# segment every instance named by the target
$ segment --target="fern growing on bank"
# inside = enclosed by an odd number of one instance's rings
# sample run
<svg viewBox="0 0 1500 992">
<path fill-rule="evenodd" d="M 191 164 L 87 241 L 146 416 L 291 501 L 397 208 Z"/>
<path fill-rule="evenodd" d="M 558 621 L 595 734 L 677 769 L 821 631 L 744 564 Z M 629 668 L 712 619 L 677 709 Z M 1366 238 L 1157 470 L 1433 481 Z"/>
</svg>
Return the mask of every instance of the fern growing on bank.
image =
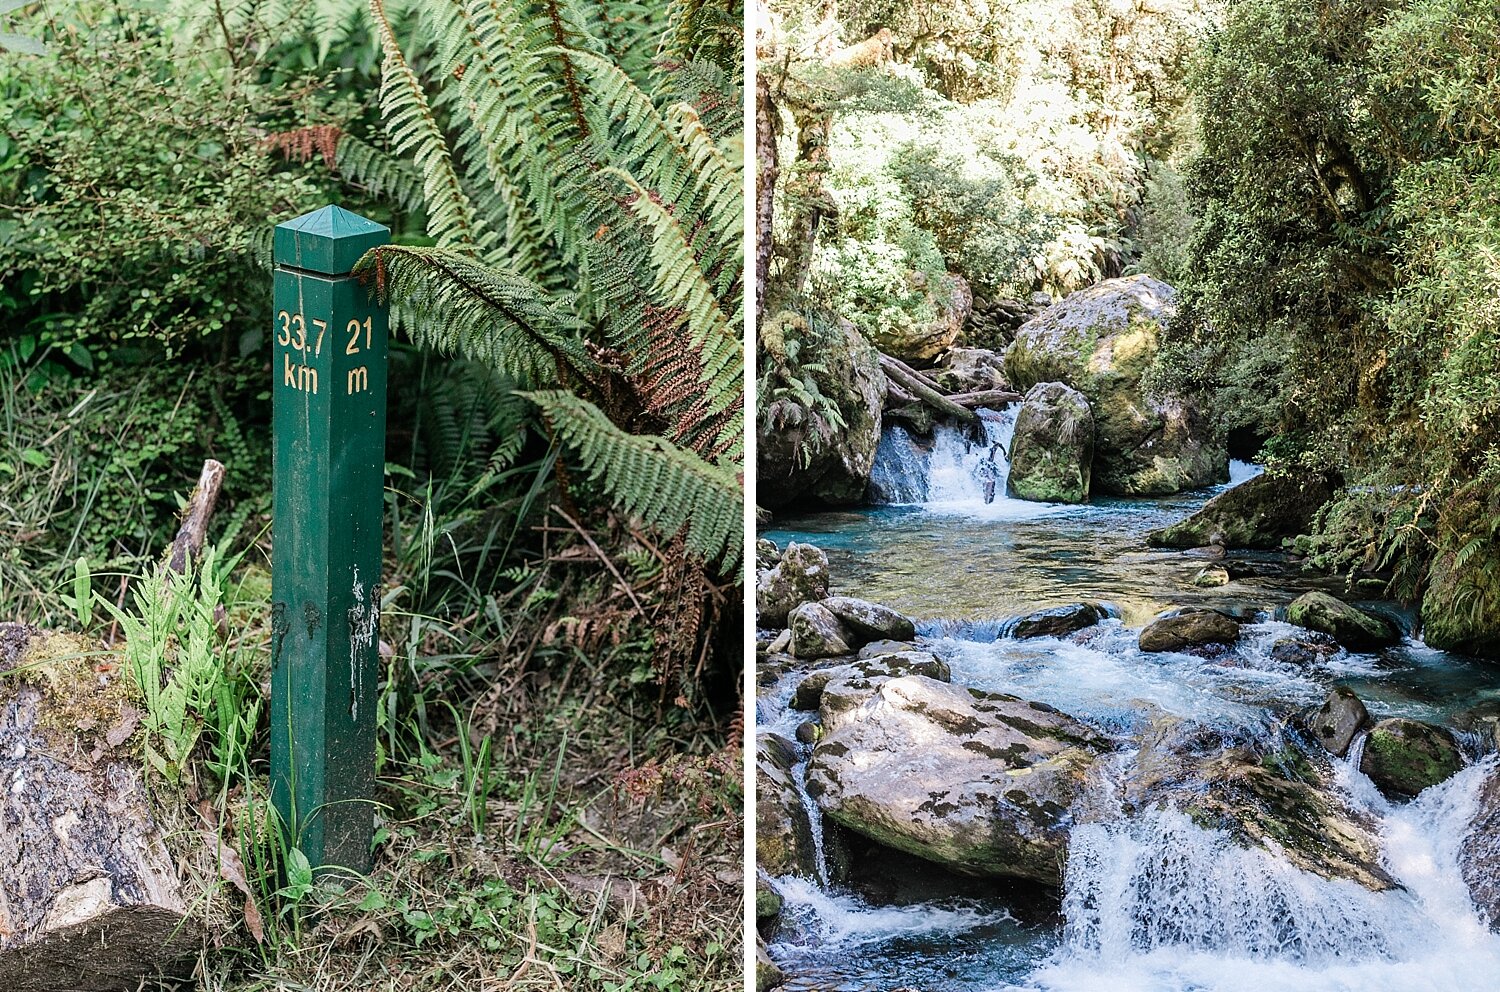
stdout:
<svg viewBox="0 0 1500 992">
<path fill-rule="evenodd" d="M 742 78 L 738 3 L 679 3 L 670 7 L 585 0 L 503 3 L 492 0 L 433 0 L 419 5 L 370 0 L 374 31 L 384 52 L 380 106 L 393 157 L 347 134 L 315 129 L 277 138 L 287 151 L 320 155 L 346 180 L 370 191 L 419 190 L 403 207 L 421 207 L 434 247 L 388 246 L 371 251 L 356 269 L 390 303 L 393 325 L 420 344 L 493 366 L 535 402 L 549 430 L 617 509 L 684 543 L 712 571 L 736 578 L 741 557 L 743 438 L 743 138 L 738 111 Z"/>
</svg>

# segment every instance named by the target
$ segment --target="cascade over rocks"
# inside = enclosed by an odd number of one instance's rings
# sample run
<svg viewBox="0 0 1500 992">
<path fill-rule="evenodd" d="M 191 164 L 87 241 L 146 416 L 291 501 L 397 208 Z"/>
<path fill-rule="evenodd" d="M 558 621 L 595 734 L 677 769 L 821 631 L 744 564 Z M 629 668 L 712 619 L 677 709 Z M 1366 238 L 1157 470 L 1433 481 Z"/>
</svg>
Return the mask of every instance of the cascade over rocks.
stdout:
<svg viewBox="0 0 1500 992">
<path fill-rule="evenodd" d="M 1293 624 L 1330 635 L 1343 645 L 1355 651 L 1369 651 L 1392 645 L 1399 641 L 1399 631 L 1385 619 L 1346 603 L 1324 592 L 1312 591 L 1299 596 L 1287 608 L 1287 621 Z"/>
<path fill-rule="evenodd" d="M 834 507 L 861 503 L 880 439 L 882 410 L 888 382 L 879 365 L 877 352 L 847 320 L 836 320 L 830 339 L 818 349 L 816 362 L 826 370 L 817 377 L 820 394 L 836 407 L 845 426 L 834 430 L 814 420 L 807 410 L 791 400 L 773 399 L 757 422 L 757 502 L 773 511 L 794 502 L 820 502 Z M 787 338 L 806 341 L 813 335 L 804 317 L 785 310 L 760 326 L 757 343 L 767 360 L 787 365 Z"/>
<path fill-rule="evenodd" d="M 1227 644 L 1239 638 L 1239 624 L 1233 619 L 1217 611 L 1205 609 L 1187 609 L 1154 620 L 1141 631 L 1138 644 L 1142 652 L 1178 652 L 1212 643 Z"/>
<path fill-rule="evenodd" d="M 1308 532 L 1315 514 L 1333 495 L 1337 483 L 1328 476 L 1319 474 L 1295 478 L 1278 474 L 1264 473 L 1245 481 L 1211 499 L 1197 511 L 1178 523 L 1152 532 L 1147 537 L 1148 544 L 1156 547 L 1191 548 L 1214 545 L 1229 549 L 1273 549 L 1281 547 L 1283 540 Z"/>
<path fill-rule="evenodd" d="M 1322 773 L 1292 748 L 1281 754 L 1263 755 L 1244 747 L 1226 748 L 1218 732 L 1211 727 L 1170 718 L 1158 719 L 1142 741 L 1133 767 L 1122 786 L 1127 811 L 1170 806 L 1181 810 L 1201 827 L 1226 830 L 1242 847 L 1272 848 L 1298 867 L 1328 879 L 1349 879 L 1378 892 L 1396 884 L 1384 868 L 1374 825 L 1325 782 Z"/>
<path fill-rule="evenodd" d="M 1110 615 L 1102 605 L 1095 603 L 1075 603 L 1047 608 L 1021 617 L 1007 624 L 1007 633 L 1018 640 L 1036 637 L 1059 637 L 1092 626 Z"/>
<path fill-rule="evenodd" d="M 761 732 L 756 738 L 756 855 L 758 868 L 773 876 L 795 875 L 816 878 L 816 856 L 810 819 L 792 778 L 791 769 L 798 759 L 797 745 L 776 734 Z"/>
<path fill-rule="evenodd" d="M 1095 430 L 1094 418 L 1087 399 L 1082 393 L 1059 382 L 1047 382 L 1034 385 L 1026 394 L 1016 419 L 1009 455 L 1008 492 L 1016 498 L 1049 503 L 1082 503 L 1088 499 Z"/>
<path fill-rule="evenodd" d="M 1445 780 L 1464 766 L 1464 758 L 1453 735 L 1445 729 L 1419 721 L 1402 718 L 1389 718 L 1376 723 L 1366 740 L 1360 768 L 1386 797 L 1394 799 L 1411 799 L 1427 788 Z"/>
<path fill-rule="evenodd" d="M 1175 291 L 1168 284 L 1144 275 L 1108 280 L 1068 296 L 1021 327 L 1006 353 L 1006 376 L 1015 388 L 1026 390 L 1039 383 L 1057 381 L 1082 392 L 1092 408 L 1096 429 L 1091 485 L 1096 492 L 1124 495 L 1160 495 L 1201 487 L 1228 479 L 1228 452 L 1200 410 L 1187 398 L 1147 396 L 1141 379 L 1155 358 L 1161 329 L 1174 310 Z"/>
<path fill-rule="evenodd" d="M 1273 643 L 1269 656 L 1272 660 L 1282 663 L 1303 666 L 1313 665 L 1326 660 L 1339 652 L 1340 646 L 1332 636 L 1319 631 L 1307 630 L 1299 634 L 1279 639 Z"/>
<path fill-rule="evenodd" d="M 1045 705 L 954 686 L 918 675 L 885 680 L 860 706 L 842 715 L 829 730 L 827 711 L 832 684 L 824 691 L 825 735 L 814 751 L 807 770 L 807 790 L 831 819 L 865 837 L 969 875 L 1023 878 L 1059 886 L 1067 847 L 1066 813 L 1104 742 L 1093 730 Z"/>
<path fill-rule="evenodd" d="M 1357 735 L 1371 725 L 1371 718 L 1364 704 L 1350 688 L 1339 686 L 1332 691 L 1321 706 L 1305 715 L 1305 722 L 1310 735 L 1332 754 L 1344 758 Z"/>
<path fill-rule="evenodd" d="M 767 541 L 771 549 L 765 549 L 757 542 L 756 608 L 758 626 L 773 629 L 786 625 L 790 612 L 803 603 L 820 601 L 828 595 L 830 575 L 828 558 L 822 550 L 810 544 L 790 543 L 773 566 L 766 568 L 761 567 L 762 558 L 768 559 L 775 545 Z"/>
</svg>

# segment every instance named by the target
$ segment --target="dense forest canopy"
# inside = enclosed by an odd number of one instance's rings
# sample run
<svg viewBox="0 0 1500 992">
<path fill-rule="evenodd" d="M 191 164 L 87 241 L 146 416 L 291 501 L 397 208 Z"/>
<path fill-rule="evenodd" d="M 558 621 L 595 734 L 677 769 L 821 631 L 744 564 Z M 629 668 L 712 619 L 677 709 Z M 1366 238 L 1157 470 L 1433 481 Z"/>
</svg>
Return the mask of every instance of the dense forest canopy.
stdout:
<svg viewBox="0 0 1500 992">
<path fill-rule="evenodd" d="M 1236 454 L 1287 472 L 1337 470 L 1345 483 L 1299 549 L 1328 570 L 1380 577 L 1393 595 L 1420 604 L 1430 642 L 1488 654 L 1500 651 L 1500 469 L 1494 440 L 1500 389 L 1500 275 L 1495 123 L 1500 107 L 1500 10 L 1480 0 L 1228 0 L 1028 0 L 1016 3 L 772 3 L 760 18 L 758 116 L 775 131 L 761 137 L 760 265 L 767 276 L 758 359 L 763 478 L 816 470 L 860 419 L 860 379 L 829 355 L 872 347 L 924 360 L 941 349 L 931 339 L 1003 350 L 991 313 L 1020 313 L 1033 292 L 1056 298 L 1111 277 L 1145 272 L 1177 288 L 1179 306 L 1144 381 L 1159 393 L 1194 397 Z"/>
</svg>

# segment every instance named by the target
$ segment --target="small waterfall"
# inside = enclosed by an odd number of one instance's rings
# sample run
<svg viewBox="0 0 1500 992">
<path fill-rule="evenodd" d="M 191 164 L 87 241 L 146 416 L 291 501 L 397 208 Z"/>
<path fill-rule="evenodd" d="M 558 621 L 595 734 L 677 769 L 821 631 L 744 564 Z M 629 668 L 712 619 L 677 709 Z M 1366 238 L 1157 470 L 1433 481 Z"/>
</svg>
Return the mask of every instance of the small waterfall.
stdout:
<svg viewBox="0 0 1500 992">
<path fill-rule="evenodd" d="M 930 445 L 918 440 L 902 425 L 886 426 L 879 443 L 869 485 L 869 499 L 876 504 L 938 504 L 954 507 L 978 507 L 1007 500 L 1006 489 L 1009 471 L 1008 453 L 1019 407 L 1013 405 L 998 411 L 986 408 L 975 410 L 980 420 L 976 428 L 942 425 L 935 427 Z"/>
<path fill-rule="evenodd" d="M 823 815 L 820 808 L 808 793 L 806 787 L 807 761 L 803 760 L 794 764 L 791 770 L 791 777 L 807 815 L 814 848 L 814 867 L 821 886 L 827 887 L 829 883 L 824 841 L 823 822 Z"/>
</svg>

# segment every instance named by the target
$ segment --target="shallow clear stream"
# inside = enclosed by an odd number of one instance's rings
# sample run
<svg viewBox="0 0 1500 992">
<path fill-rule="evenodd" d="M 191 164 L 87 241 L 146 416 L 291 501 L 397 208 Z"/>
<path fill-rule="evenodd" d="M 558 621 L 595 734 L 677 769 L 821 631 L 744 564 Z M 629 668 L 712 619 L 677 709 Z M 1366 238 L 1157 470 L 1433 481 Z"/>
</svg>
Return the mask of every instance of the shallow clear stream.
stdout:
<svg viewBox="0 0 1500 992">
<path fill-rule="evenodd" d="M 1314 668 L 1281 664 L 1268 655 L 1274 641 L 1292 630 L 1274 612 L 1312 583 L 1272 573 L 1202 590 L 1188 581 L 1207 560 L 1144 546 L 1146 532 L 1180 519 L 1222 488 L 1163 500 L 1102 500 L 1085 507 L 1045 506 L 1006 499 L 1004 454 L 1013 417 L 991 411 L 977 439 L 943 431 L 928 449 L 893 431 L 882 442 L 876 492 L 911 503 L 777 520 L 764 537 L 815 543 L 830 554 L 835 591 L 883 603 L 915 617 L 927 646 L 950 663 L 954 682 L 1043 701 L 1123 737 L 1163 712 L 1216 727 L 1227 739 L 1262 739 L 1288 711 L 1320 701 L 1335 684 L 1354 687 L 1376 718 L 1397 714 L 1444 722 L 1481 700 L 1500 698 L 1500 670 L 1428 648 L 1413 639 L 1377 655 L 1340 652 Z M 1414 992 L 1500 988 L 1500 941 L 1480 920 L 1458 875 L 1456 857 L 1481 782 L 1497 758 L 1489 755 L 1407 805 L 1389 805 L 1358 770 L 1356 756 L 1333 764 L 1338 787 L 1379 824 L 1387 869 L 1405 888 L 1375 895 L 1351 882 L 1324 881 L 1265 851 L 1245 851 L 1169 810 L 1074 827 L 1060 915 L 1023 911 L 980 885 L 972 898 L 941 898 L 898 906 L 872 906 L 853 894 L 794 878 L 773 880 L 787 905 L 772 954 L 790 975 L 789 989 L 1084 992 Z M 1135 648 L 1139 628 L 1163 608 L 1192 603 L 1257 612 L 1231 653 L 1210 659 L 1183 654 L 1143 654 Z M 1001 620 L 1050 605 L 1086 600 L 1111 602 L 1120 614 L 1083 637 L 1018 641 L 999 636 Z M 757 725 L 790 736 L 804 716 L 786 708 L 801 671 L 761 689 Z M 1237 463 L 1231 485 L 1257 471 Z M 1129 763 L 1129 749 L 1111 760 Z"/>
</svg>

